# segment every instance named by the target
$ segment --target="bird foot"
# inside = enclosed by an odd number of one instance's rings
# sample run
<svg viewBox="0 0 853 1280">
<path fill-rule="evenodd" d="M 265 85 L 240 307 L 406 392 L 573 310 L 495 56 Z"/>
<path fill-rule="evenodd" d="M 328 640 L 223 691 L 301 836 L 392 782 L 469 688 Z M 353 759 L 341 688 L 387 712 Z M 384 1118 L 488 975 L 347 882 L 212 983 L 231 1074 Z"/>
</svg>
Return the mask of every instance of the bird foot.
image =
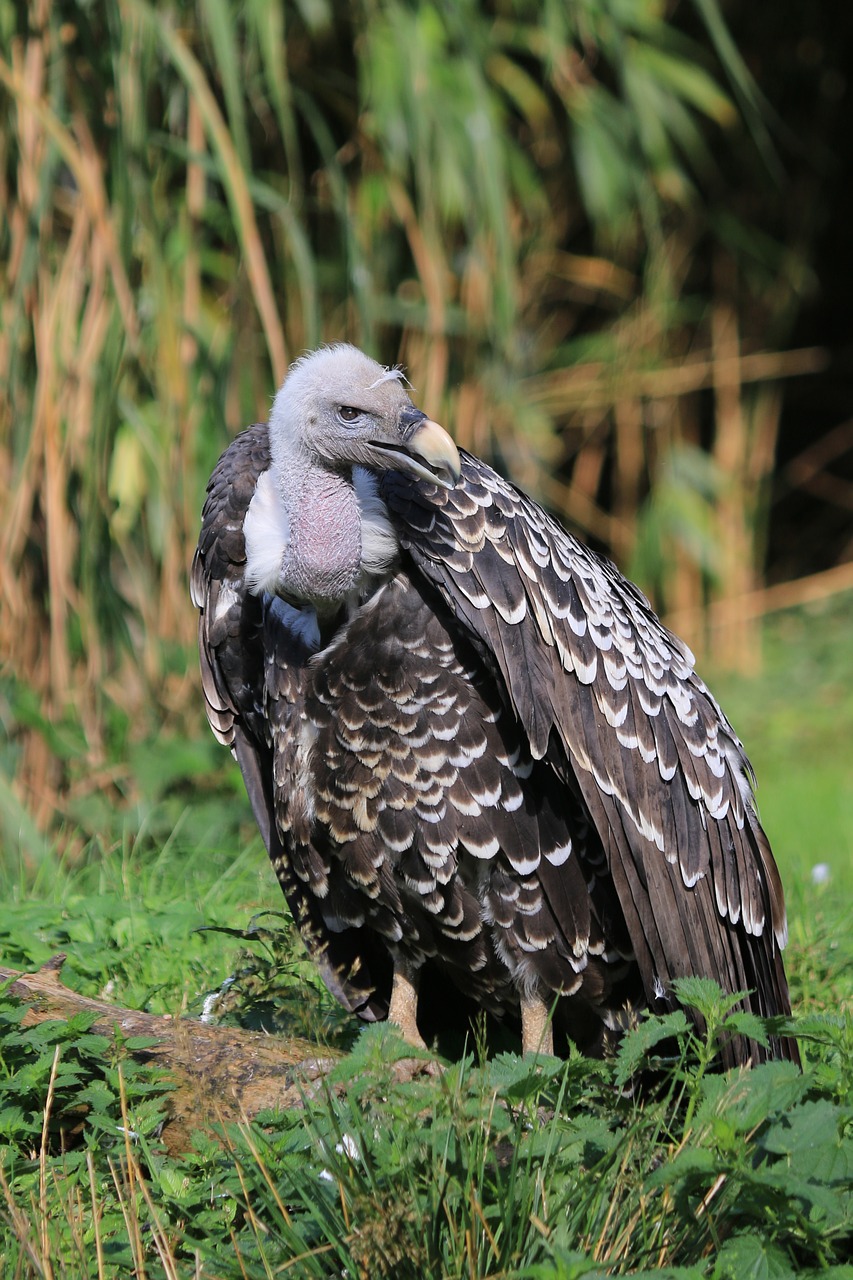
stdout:
<svg viewBox="0 0 853 1280">
<path fill-rule="evenodd" d="M 417 1027 L 418 971 L 399 961 L 395 965 L 391 995 L 388 1013 L 388 1021 L 398 1029 L 403 1039 L 414 1048 L 427 1050 L 427 1046 Z"/>
<path fill-rule="evenodd" d="M 548 1005 L 538 997 L 528 998 L 522 997 L 521 1002 L 522 1032 L 522 1051 L 524 1055 L 536 1053 L 548 1056 L 553 1055 L 553 1031 L 549 1016 L 550 1010 Z"/>
</svg>

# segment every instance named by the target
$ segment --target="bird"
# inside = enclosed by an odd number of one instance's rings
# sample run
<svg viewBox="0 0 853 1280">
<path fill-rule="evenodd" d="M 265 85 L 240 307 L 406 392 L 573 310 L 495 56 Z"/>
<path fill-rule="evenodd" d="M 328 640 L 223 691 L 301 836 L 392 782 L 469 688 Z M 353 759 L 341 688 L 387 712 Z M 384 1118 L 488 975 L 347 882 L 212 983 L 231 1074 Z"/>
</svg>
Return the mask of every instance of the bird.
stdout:
<svg viewBox="0 0 853 1280">
<path fill-rule="evenodd" d="M 424 1024 L 437 1025 L 458 1005 L 519 1027 L 523 1052 L 553 1053 L 555 1039 L 601 1057 L 645 1014 L 677 1010 L 679 978 L 710 977 L 745 1011 L 772 1018 L 792 1011 L 782 958 L 787 932 L 783 886 L 756 809 L 752 768 L 729 721 L 697 673 L 688 647 L 663 625 L 638 587 L 495 470 L 455 444 L 448 432 L 413 403 L 402 369 L 384 366 L 350 344 L 337 342 L 297 358 L 274 397 L 268 421 L 248 427 L 225 450 L 210 477 L 191 574 L 191 597 L 198 611 L 201 681 L 209 726 L 239 764 L 257 825 L 301 935 L 329 990 L 346 1009 L 368 1023 L 388 1019 L 411 1046 L 426 1047 Z M 731 1036 L 720 1048 L 723 1067 L 797 1056 L 795 1042 L 783 1034 Z"/>
</svg>

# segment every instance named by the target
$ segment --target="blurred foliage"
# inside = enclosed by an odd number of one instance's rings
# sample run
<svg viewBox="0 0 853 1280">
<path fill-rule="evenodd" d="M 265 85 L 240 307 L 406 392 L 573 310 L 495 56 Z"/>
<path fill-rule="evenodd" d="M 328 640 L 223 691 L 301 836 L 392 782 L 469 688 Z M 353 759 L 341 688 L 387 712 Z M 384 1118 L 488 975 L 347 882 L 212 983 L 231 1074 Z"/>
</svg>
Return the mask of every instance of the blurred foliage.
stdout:
<svg viewBox="0 0 853 1280">
<path fill-rule="evenodd" d="M 746 746 L 758 779 L 757 799 L 762 820 L 787 879 L 789 904 L 795 917 L 802 915 L 797 894 L 822 865 L 828 872 L 826 883 L 815 877 L 820 893 L 846 902 L 853 891 L 853 755 L 849 749 L 853 734 L 853 596 L 847 595 L 781 614 L 764 626 L 764 669 L 759 678 L 714 672 L 713 686 Z M 809 903 L 810 910 L 821 909 L 820 900 Z"/>
<path fill-rule="evenodd" d="M 640 576 L 659 606 L 683 614 L 689 641 L 702 643 L 706 605 L 760 585 L 780 399 L 773 379 L 818 367 L 816 354 L 761 350 L 768 334 L 782 347 L 807 280 L 808 242 L 794 216 L 770 238 L 761 227 L 761 201 L 779 202 L 764 107 L 714 0 L 669 12 L 656 0 L 496 0 L 366 0 L 110 1 L 101 5 L 0 0 L 0 449 L 0 624 L 3 821 L 36 849 L 39 827 L 65 820 L 98 829 L 95 807 L 126 806 L 142 793 L 128 756 L 155 724 L 186 741 L 201 732 L 186 578 L 206 479 L 229 436 L 264 413 L 290 358 L 322 340 L 349 338 L 386 361 L 403 360 L 421 403 L 468 447 L 489 458 Z M 192 768 L 165 747 L 152 768 L 203 775 L 210 753 L 200 746 Z M 720 649 L 730 662 L 756 644 L 747 624 Z"/>
</svg>

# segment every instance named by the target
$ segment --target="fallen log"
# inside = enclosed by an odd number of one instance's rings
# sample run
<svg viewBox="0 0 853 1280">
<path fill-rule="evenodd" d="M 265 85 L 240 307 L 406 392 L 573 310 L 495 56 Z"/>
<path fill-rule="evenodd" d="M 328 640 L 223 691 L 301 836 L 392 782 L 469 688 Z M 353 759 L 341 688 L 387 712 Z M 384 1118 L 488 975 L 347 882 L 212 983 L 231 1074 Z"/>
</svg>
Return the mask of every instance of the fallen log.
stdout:
<svg viewBox="0 0 853 1280">
<path fill-rule="evenodd" d="M 332 1069 L 339 1055 L 325 1048 L 320 1055 L 317 1046 L 297 1037 L 290 1038 L 208 1024 L 194 1018 L 142 1013 L 81 995 L 65 986 L 59 978 L 66 955 L 58 953 L 35 973 L 25 973 L 0 967 L 0 982 L 13 981 L 9 993 L 30 1006 L 22 1023 L 26 1026 L 52 1019 L 65 1019 L 84 1011 L 96 1015 L 91 1031 L 122 1042 L 135 1037 L 156 1037 L 157 1044 L 127 1052 L 135 1059 L 162 1068 L 174 1086 L 167 1096 L 168 1118 L 161 1136 L 170 1152 L 187 1151 L 193 1131 L 257 1116 L 264 1109 L 299 1107 L 312 1085 Z"/>
</svg>

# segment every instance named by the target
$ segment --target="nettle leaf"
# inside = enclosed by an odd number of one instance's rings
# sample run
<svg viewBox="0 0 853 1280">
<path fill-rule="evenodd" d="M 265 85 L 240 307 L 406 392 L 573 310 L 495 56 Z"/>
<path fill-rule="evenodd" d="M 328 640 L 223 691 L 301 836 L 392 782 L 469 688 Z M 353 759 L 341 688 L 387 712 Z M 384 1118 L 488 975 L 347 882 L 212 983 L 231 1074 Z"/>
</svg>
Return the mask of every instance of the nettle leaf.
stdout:
<svg viewBox="0 0 853 1280">
<path fill-rule="evenodd" d="M 156 1047 L 162 1044 L 162 1037 L 139 1035 L 122 1040 L 122 1047 L 132 1052 Z"/>
<path fill-rule="evenodd" d="M 124 1134 L 115 1115 L 103 1114 L 93 1111 L 86 1116 L 86 1123 L 89 1128 L 105 1133 L 118 1140 L 123 1140 Z"/>
<path fill-rule="evenodd" d="M 746 1011 L 736 1011 L 727 1017 L 724 1024 L 725 1030 L 754 1040 L 765 1047 L 770 1043 L 763 1019 L 753 1013 Z"/>
<path fill-rule="evenodd" d="M 851 1196 L 844 1191 L 802 1177 L 795 1169 L 787 1168 L 778 1164 L 768 1171 L 766 1167 L 760 1168 L 753 1181 L 752 1191 L 765 1194 L 772 1191 L 779 1200 L 783 1199 L 788 1202 L 800 1201 L 805 1207 L 811 1220 L 820 1224 L 822 1230 L 828 1231 L 850 1223 Z"/>
<path fill-rule="evenodd" d="M 853 1137 L 845 1136 L 842 1130 L 853 1114 L 851 1108 L 841 1108 L 825 1099 L 803 1103 L 774 1123 L 762 1137 L 760 1145 L 766 1152 L 787 1156 L 800 1177 L 826 1183 L 853 1182 Z"/>
<path fill-rule="evenodd" d="M 576 1151 L 581 1162 L 587 1166 L 591 1165 L 614 1149 L 622 1139 L 622 1131 L 613 1127 L 609 1117 L 588 1115 L 575 1118 L 567 1124 L 561 1140 L 560 1153 L 562 1158 Z"/>
<path fill-rule="evenodd" d="M 88 1032 L 91 1027 L 97 1020 L 98 1014 L 92 1011 L 87 1011 L 83 1010 L 75 1013 L 67 1019 L 66 1025 L 69 1036 L 75 1033 L 79 1035 Z"/>
<path fill-rule="evenodd" d="M 744 1235 L 728 1240 L 723 1246 L 718 1256 L 713 1280 L 790 1280 L 794 1273 L 787 1253 L 773 1243 L 752 1235 Z"/>
<path fill-rule="evenodd" d="M 555 1250 L 547 1263 L 531 1265 L 516 1273 L 519 1280 L 581 1280 L 585 1278 L 596 1280 L 603 1275 L 597 1263 L 587 1255 L 566 1252 L 562 1250 Z M 701 1280 L 701 1273 L 697 1272 L 695 1279 Z M 694 1280 L 691 1272 L 689 1280 Z M 656 1277 L 663 1274 L 655 1272 Z"/>
<path fill-rule="evenodd" d="M 47 1086 L 52 1069 L 52 1057 L 44 1056 L 36 1060 L 25 1063 L 16 1072 L 14 1078 L 14 1090 L 18 1093 L 36 1092 L 43 1091 Z"/>
<path fill-rule="evenodd" d="M 664 1040 L 682 1035 L 691 1029 L 683 1011 L 677 1010 L 672 1013 L 645 1019 L 639 1026 L 628 1031 L 623 1038 L 617 1054 L 616 1084 L 621 1087 L 644 1065 L 651 1049 Z"/>
<path fill-rule="evenodd" d="M 54 1079 L 55 1087 L 59 1090 L 66 1089 L 71 1085 L 78 1084 L 84 1077 L 85 1069 L 79 1065 L 65 1062 L 60 1062 L 55 1073 Z"/>
<path fill-rule="evenodd" d="M 112 1042 L 109 1037 L 97 1034 L 79 1036 L 69 1047 L 72 1048 L 85 1058 L 97 1058 L 101 1059 L 108 1053 L 112 1046 Z"/>
<path fill-rule="evenodd" d="M 23 1030 L 17 1035 L 13 1033 L 8 1039 L 8 1043 L 24 1045 L 29 1045 L 36 1048 L 52 1046 L 67 1039 L 67 1024 L 65 1020 L 55 1019 L 48 1019 Z"/>
<path fill-rule="evenodd" d="M 134 1105 L 128 1119 L 129 1126 L 133 1131 L 149 1137 L 163 1120 L 166 1108 L 159 1097 L 136 1102 Z"/>
<path fill-rule="evenodd" d="M 697 1116 L 698 1123 L 713 1125 L 719 1136 L 721 1121 L 729 1126 L 734 1135 L 754 1131 L 763 1122 L 798 1103 L 809 1089 L 809 1082 L 796 1065 L 789 1062 L 772 1062 L 763 1064 L 749 1072 L 740 1072 L 705 1077 L 702 1082 L 702 1101 Z"/>
<path fill-rule="evenodd" d="M 738 992 L 731 994 L 724 993 L 717 982 L 711 979 L 697 976 L 689 976 L 673 980 L 672 987 L 680 1003 L 697 1010 L 709 1024 L 718 1025 L 725 1019 L 727 1012 L 745 996 L 747 992 Z"/>
<path fill-rule="evenodd" d="M 687 1180 L 692 1181 L 698 1178 L 704 1181 L 713 1178 L 719 1170 L 719 1159 L 713 1151 L 703 1148 L 686 1148 L 651 1172 L 647 1180 L 647 1187 L 667 1186 Z"/>
<path fill-rule="evenodd" d="M 835 1043 L 839 1035 L 847 1029 L 848 1021 L 844 1016 L 825 1013 L 798 1016 L 796 1020 L 796 1032 L 799 1037 L 805 1040 L 813 1040 L 819 1043 Z"/>
<path fill-rule="evenodd" d="M 87 1086 L 75 1095 L 75 1102 L 89 1106 L 96 1111 L 105 1111 L 112 1105 L 117 1102 L 117 1095 L 101 1080 L 91 1080 Z"/>
<path fill-rule="evenodd" d="M 4 1006 L 0 1012 L 0 1043 L 5 1037 L 6 1027 L 19 1026 L 25 1016 L 30 1010 L 32 1006 L 27 1004 L 15 1005 L 7 1005 L 4 999 Z M 10 979 L 4 984 L 4 988 L 8 988 L 15 979 Z M 0 995 L 5 995 L 4 989 L 0 987 Z"/>
<path fill-rule="evenodd" d="M 706 1273 L 703 1268 L 696 1266 L 676 1266 L 653 1270 L 631 1271 L 631 1280 L 705 1280 Z M 607 1273 L 597 1273 L 602 1276 Z"/>
<path fill-rule="evenodd" d="M 40 1116 L 28 1115 L 19 1105 L 4 1105 L 0 1110 L 0 1135 L 8 1139 L 14 1138 L 19 1140 L 25 1135 L 36 1133 L 40 1133 L 44 1119 Z"/>
<path fill-rule="evenodd" d="M 392 1024 L 384 1022 L 367 1026 L 361 1029 L 352 1051 L 334 1067 L 328 1078 L 331 1083 L 347 1083 L 361 1076 L 367 1086 L 377 1074 L 388 1073 L 396 1060 L 410 1058 L 432 1061 L 435 1056 L 428 1051 L 415 1048 L 407 1043 Z"/>
<path fill-rule="evenodd" d="M 548 1083 L 563 1071 L 565 1065 L 560 1059 L 537 1057 L 535 1060 L 510 1053 L 504 1053 L 497 1056 L 493 1062 L 489 1064 L 489 1082 L 500 1094 L 512 1103 L 520 1103 L 540 1093 Z"/>
</svg>

